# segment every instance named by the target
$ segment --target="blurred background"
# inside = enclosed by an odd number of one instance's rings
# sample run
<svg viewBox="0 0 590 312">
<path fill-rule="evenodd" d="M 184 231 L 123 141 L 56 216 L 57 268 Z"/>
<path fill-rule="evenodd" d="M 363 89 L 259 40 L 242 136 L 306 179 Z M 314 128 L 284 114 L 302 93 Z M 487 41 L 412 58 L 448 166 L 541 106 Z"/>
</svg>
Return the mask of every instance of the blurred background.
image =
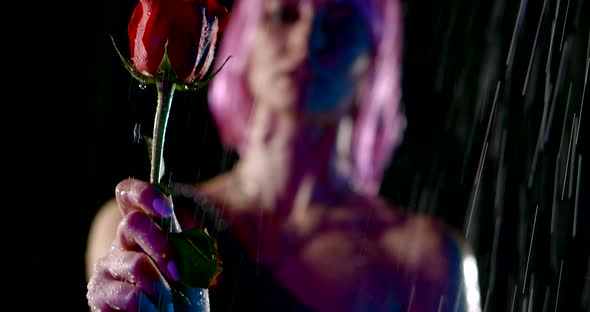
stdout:
<svg viewBox="0 0 590 312">
<path fill-rule="evenodd" d="M 473 246 L 478 262 L 483 311 L 590 311 L 590 211 L 588 202 L 589 178 L 587 119 L 590 32 L 588 0 L 405 1 L 404 103 L 408 121 L 404 142 L 392 161 L 381 190 L 383 195 L 403 208 L 437 215 L 465 234 Z M 40 311 L 49 307 L 70 311 L 87 311 L 84 256 L 87 233 L 91 220 L 102 203 L 113 196 L 116 183 L 129 176 L 148 178 L 149 169 L 146 146 L 136 143 L 133 134 L 151 135 L 155 98 L 154 86 L 141 87 L 124 69 L 109 34 L 124 55 L 128 55 L 127 23 L 138 0 L 106 0 L 98 2 L 25 4 L 24 15 L 7 25 L 5 74 L 9 79 L 3 115 L 5 122 L 7 193 L 5 232 L 5 283 L 10 290 L 1 311 Z M 207 108 L 206 88 L 194 93 L 176 92 L 167 132 L 166 163 L 173 179 L 186 182 L 201 181 L 231 167 L 236 156 L 222 149 Z M 220 1 L 230 8 L 232 1 Z"/>
</svg>

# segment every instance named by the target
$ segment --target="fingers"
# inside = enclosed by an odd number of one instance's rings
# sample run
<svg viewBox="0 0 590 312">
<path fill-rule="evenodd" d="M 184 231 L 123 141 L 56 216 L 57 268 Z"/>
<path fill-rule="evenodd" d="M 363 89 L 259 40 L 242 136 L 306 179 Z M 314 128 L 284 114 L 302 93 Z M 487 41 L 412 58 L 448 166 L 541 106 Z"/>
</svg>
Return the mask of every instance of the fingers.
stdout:
<svg viewBox="0 0 590 312">
<path fill-rule="evenodd" d="M 174 250 L 168 238 L 168 233 L 163 231 L 154 221 L 154 220 L 144 213 L 140 211 L 134 211 L 126 215 L 120 224 L 117 233 L 117 239 L 114 243 L 114 246 L 125 250 L 132 250 L 145 252 L 155 263 L 160 270 L 165 273 L 166 277 L 174 281 L 179 281 L 180 278 L 177 263 L 172 259 L 174 255 Z"/>
<path fill-rule="evenodd" d="M 174 256 L 173 246 L 169 244 L 168 233 L 161 229 L 154 217 L 162 219 L 172 217 L 173 213 L 169 199 L 154 185 L 144 181 L 132 179 L 128 179 L 119 183 L 116 188 L 116 199 L 123 216 L 117 230 L 117 235 L 110 252 L 104 257 L 98 260 L 89 281 L 87 297 L 89 305 L 93 311 L 172 311 L 173 307 L 172 291 L 168 281 L 179 281 L 178 269 L 176 262 L 172 260 Z"/>
<path fill-rule="evenodd" d="M 172 216 L 173 212 L 170 201 L 157 187 L 150 183 L 143 181 L 130 178 L 122 181 L 116 186 L 115 195 L 123 215 L 130 213 L 132 211 L 140 209 L 159 218 L 167 218 Z"/>
<path fill-rule="evenodd" d="M 155 265 L 147 255 L 143 253 L 113 250 L 112 252 L 98 261 L 89 283 L 87 297 L 89 305 L 93 311 L 165 311 L 172 307 L 172 292 Z"/>
<path fill-rule="evenodd" d="M 136 252 L 121 252 L 110 257 L 107 263 L 102 262 L 104 268 L 103 272 L 114 279 L 134 284 L 147 294 L 150 298 L 159 299 L 159 301 L 172 302 L 172 296 L 170 287 L 150 257 L 144 253 Z"/>
<path fill-rule="evenodd" d="M 159 310 L 155 304 L 138 288 L 129 283 L 114 281 L 102 287 L 100 294 L 100 300 L 91 300 L 94 298 L 89 298 L 90 307 L 92 311 L 108 312 L 112 311 L 145 312 L 143 311 L 154 312 L 158 312 Z"/>
</svg>

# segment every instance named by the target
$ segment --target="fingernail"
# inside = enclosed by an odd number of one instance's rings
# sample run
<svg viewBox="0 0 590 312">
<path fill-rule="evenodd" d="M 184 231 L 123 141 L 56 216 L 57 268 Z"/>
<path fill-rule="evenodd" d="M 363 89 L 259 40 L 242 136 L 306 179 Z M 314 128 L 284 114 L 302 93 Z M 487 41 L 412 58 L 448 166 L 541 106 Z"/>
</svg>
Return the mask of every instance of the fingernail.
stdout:
<svg viewBox="0 0 590 312">
<path fill-rule="evenodd" d="M 165 218 L 171 216 L 173 212 L 173 210 L 163 199 L 158 197 L 154 199 L 152 203 L 152 207 L 161 215 L 159 216 Z"/>
<path fill-rule="evenodd" d="M 180 279 L 180 274 L 178 270 L 178 268 L 174 260 L 172 260 L 168 262 L 167 267 L 168 271 L 173 279 L 175 280 L 173 281 L 179 281 Z"/>
</svg>

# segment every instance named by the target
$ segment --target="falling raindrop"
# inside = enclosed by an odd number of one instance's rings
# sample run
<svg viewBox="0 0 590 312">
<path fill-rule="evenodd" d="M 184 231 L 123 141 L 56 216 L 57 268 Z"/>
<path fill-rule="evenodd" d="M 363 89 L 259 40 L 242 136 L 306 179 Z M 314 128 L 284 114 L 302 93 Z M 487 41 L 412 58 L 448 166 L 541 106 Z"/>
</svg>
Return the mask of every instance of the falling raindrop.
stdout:
<svg viewBox="0 0 590 312">
<path fill-rule="evenodd" d="M 141 123 L 135 123 L 133 130 L 133 143 L 137 144 L 141 143 L 142 140 Z"/>
</svg>

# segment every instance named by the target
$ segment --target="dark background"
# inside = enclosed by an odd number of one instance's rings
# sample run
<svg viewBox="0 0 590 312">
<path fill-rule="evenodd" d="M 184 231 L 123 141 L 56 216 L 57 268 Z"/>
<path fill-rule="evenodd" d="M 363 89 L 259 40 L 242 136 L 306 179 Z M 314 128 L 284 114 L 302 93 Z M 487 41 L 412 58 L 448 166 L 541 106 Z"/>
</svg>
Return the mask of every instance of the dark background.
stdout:
<svg viewBox="0 0 590 312">
<path fill-rule="evenodd" d="M 437 215 L 464 232 L 472 243 L 478 259 L 483 302 L 487 311 L 590 311 L 590 236 L 588 230 L 588 160 L 579 161 L 587 148 L 587 114 L 579 121 L 587 68 L 590 11 L 587 1 L 506 1 L 427 0 L 406 2 L 404 101 L 409 123 L 404 142 L 392 161 L 382 188 L 383 195 L 401 206 Z M 88 228 L 98 207 L 112 195 L 117 181 L 130 176 L 148 178 L 146 146 L 134 143 L 133 131 L 139 124 L 141 134 L 150 135 L 155 101 L 154 87 L 141 88 L 122 66 L 109 37 L 110 33 L 123 53 L 128 53 L 126 27 L 136 0 L 94 2 L 25 3 L 22 8 L 4 9 L 4 86 L 3 117 L 5 213 L 4 284 L 9 290 L 1 311 L 87 310 L 85 295 L 84 254 Z M 166 160 L 173 179 L 189 182 L 203 180 L 231 166 L 233 155 L 221 149 L 206 106 L 206 89 L 192 94 L 176 93 L 167 135 Z M 548 134 L 543 145 L 537 145 L 539 129 L 543 124 Z M 578 141 L 570 140 L 572 125 L 579 125 Z"/>
</svg>

